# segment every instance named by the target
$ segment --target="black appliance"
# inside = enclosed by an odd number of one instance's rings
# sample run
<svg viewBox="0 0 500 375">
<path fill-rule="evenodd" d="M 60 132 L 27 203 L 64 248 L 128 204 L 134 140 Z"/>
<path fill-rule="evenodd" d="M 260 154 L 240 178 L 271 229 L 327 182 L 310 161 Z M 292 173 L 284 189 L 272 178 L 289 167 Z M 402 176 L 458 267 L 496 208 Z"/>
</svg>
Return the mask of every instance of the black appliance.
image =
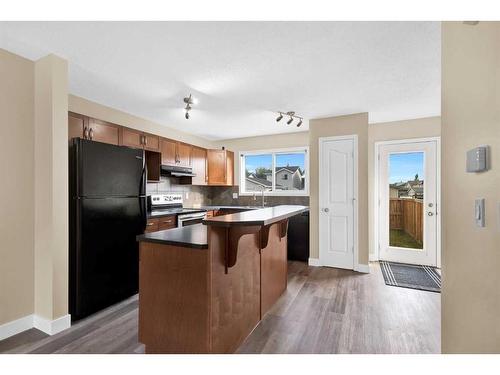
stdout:
<svg viewBox="0 0 500 375">
<path fill-rule="evenodd" d="M 288 259 L 308 262 L 309 256 L 309 211 L 305 211 L 299 215 L 295 215 L 289 219 L 288 230 Z"/>
<path fill-rule="evenodd" d="M 193 172 L 191 167 L 174 166 L 168 165 L 161 165 L 161 167 L 160 171 L 161 175 L 168 177 L 193 177 L 197 176 Z"/>
<path fill-rule="evenodd" d="M 146 176 L 144 152 L 140 150 L 75 138 L 70 141 L 69 154 L 69 226 L 69 309 L 73 320 L 80 319 L 122 300 L 138 292 L 138 244 L 135 236 L 143 233 L 147 223 L 146 190 Z"/>
<path fill-rule="evenodd" d="M 183 201 L 182 194 L 173 194 L 170 193 L 166 194 L 152 194 L 147 197 L 147 205 L 150 217 L 170 215 L 177 215 L 177 226 L 180 227 L 197 224 L 202 222 L 206 215 L 206 210 L 201 208 L 197 209 L 193 208 L 183 208 Z"/>
</svg>

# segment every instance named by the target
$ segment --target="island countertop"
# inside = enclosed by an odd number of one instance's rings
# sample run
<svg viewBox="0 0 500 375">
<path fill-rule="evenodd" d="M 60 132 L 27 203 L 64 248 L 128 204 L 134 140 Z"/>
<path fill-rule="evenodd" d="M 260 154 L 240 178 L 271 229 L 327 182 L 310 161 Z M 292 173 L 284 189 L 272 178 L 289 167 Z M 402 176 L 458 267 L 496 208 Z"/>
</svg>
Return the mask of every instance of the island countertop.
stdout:
<svg viewBox="0 0 500 375">
<path fill-rule="evenodd" d="M 194 225 L 176 228 L 143 234 L 136 237 L 138 242 L 147 242 L 156 243 L 164 245 L 171 245 L 181 247 L 200 249 L 208 249 L 207 232 L 207 228 L 201 224 Z"/>
<path fill-rule="evenodd" d="M 294 216 L 309 210 L 310 207 L 298 205 L 279 205 L 281 206 L 270 207 L 220 216 L 204 219 L 202 224 L 227 227 L 236 226 L 254 226 L 252 225 L 266 226 Z"/>
</svg>

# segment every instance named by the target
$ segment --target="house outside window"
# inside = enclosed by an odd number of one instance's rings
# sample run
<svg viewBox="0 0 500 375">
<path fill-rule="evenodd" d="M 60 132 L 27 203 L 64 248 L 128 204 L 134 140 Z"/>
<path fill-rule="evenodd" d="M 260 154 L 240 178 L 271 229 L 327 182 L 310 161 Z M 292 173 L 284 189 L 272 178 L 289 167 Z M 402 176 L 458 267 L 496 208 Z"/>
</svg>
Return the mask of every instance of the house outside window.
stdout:
<svg viewBox="0 0 500 375">
<path fill-rule="evenodd" d="M 266 195 L 279 195 L 283 196 L 308 195 L 309 179 L 308 171 L 309 167 L 308 150 L 307 146 L 302 148 L 276 149 L 274 150 L 239 152 L 240 160 L 240 195 L 247 195 L 260 194 L 263 190 Z"/>
</svg>

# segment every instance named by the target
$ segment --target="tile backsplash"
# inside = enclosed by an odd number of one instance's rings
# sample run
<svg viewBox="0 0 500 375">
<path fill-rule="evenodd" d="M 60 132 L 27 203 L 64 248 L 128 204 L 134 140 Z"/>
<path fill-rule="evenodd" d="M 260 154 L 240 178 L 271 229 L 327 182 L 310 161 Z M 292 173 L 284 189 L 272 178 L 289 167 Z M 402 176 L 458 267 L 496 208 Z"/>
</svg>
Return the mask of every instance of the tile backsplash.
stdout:
<svg viewBox="0 0 500 375">
<path fill-rule="evenodd" d="M 178 179 L 169 177 L 163 177 L 162 175 L 160 183 L 148 183 L 146 188 L 147 194 L 168 193 L 183 193 L 184 207 L 193 207 L 211 204 L 210 197 L 210 189 L 213 187 L 196 186 L 179 184 Z"/>
<path fill-rule="evenodd" d="M 261 206 L 261 196 L 257 194 L 256 199 L 252 196 L 243 196 L 233 199 L 233 193 L 238 193 L 238 186 L 228 187 L 208 187 L 202 186 L 182 185 L 178 183 L 178 179 L 169 177 L 161 177 L 160 183 L 147 183 L 147 194 L 166 193 L 183 193 L 184 207 L 195 207 L 205 205 L 229 205 L 252 206 Z M 265 201 L 267 206 L 272 206 L 284 204 L 309 205 L 309 197 L 305 196 L 266 196 Z"/>
</svg>

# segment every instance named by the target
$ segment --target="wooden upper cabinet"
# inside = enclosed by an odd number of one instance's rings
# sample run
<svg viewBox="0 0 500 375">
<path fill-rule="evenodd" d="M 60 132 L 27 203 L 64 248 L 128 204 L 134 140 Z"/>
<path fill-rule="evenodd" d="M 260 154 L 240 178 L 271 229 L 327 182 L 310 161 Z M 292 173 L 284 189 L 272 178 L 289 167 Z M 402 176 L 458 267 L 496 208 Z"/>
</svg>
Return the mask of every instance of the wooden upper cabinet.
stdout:
<svg viewBox="0 0 500 375">
<path fill-rule="evenodd" d="M 233 186 L 233 176 L 234 154 L 233 152 L 226 150 L 207 150 L 208 168 L 208 185 L 212 185 Z"/>
<path fill-rule="evenodd" d="M 120 145 L 136 148 L 144 149 L 152 151 L 160 152 L 160 140 L 159 136 L 154 135 L 146 133 L 136 130 L 128 128 L 122 127 L 120 130 Z"/>
<path fill-rule="evenodd" d="M 191 159 L 192 147 L 191 145 L 164 138 L 160 138 L 160 147 L 162 155 L 162 165 L 170 165 L 187 167 L 191 166 Z"/>
<path fill-rule="evenodd" d="M 136 148 L 143 148 L 143 133 L 139 131 L 123 127 L 120 130 L 120 145 Z"/>
<path fill-rule="evenodd" d="M 160 140 L 160 147 L 161 151 L 162 159 L 161 163 L 164 165 L 176 165 L 177 163 L 177 157 L 176 144 L 177 142 L 168 139 L 162 138 Z"/>
<path fill-rule="evenodd" d="M 86 127 L 88 119 L 84 116 L 76 113 L 68 112 L 68 139 L 77 138 L 84 138 L 84 131 Z"/>
<path fill-rule="evenodd" d="M 177 145 L 177 156 L 178 164 L 179 166 L 188 167 L 192 166 L 191 161 L 192 146 L 191 145 L 178 142 Z"/>
<path fill-rule="evenodd" d="M 160 138 L 159 136 L 146 133 L 143 133 L 143 136 L 144 148 L 151 151 L 155 151 L 159 152 L 160 150 Z"/>
<path fill-rule="evenodd" d="M 88 139 L 100 142 L 117 145 L 119 144 L 119 126 L 103 121 L 91 118 L 89 118 L 88 123 L 88 131 L 87 135 Z"/>
<path fill-rule="evenodd" d="M 192 178 L 192 185 L 207 185 L 208 181 L 207 168 L 207 150 L 199 147 L 192 147 L 191 160 L 193 172 L 196 176 Z"/>
</svg>

